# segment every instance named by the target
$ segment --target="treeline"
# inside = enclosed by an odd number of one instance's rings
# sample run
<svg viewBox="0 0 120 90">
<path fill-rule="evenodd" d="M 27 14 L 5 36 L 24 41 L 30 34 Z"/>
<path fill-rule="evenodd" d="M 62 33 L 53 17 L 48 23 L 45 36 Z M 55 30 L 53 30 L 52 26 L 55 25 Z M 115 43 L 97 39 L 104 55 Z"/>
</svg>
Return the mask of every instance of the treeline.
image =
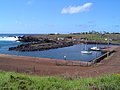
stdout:
<svg viewBox="0 0 120 90">
<path fill-rule="evenodd" d="M 101 32 L 100 30 L 100 32 L 92 30 L 93 31 L 85 32 L 73 33 L 69 33 L 74 35 L 85 34 L 120 34 L 120 32 L 107 32 L 105 31 Z"/>
</svg>

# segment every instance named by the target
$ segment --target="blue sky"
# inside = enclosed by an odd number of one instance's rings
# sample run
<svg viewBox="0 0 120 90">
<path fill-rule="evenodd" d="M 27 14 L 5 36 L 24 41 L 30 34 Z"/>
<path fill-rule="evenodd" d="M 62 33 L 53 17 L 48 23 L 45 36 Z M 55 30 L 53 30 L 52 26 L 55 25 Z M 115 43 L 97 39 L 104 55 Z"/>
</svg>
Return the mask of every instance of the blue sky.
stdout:
<svg viewBox="0 0 120 90">
<path fill-rule="evenodd" d="M 81 32 L 94 30 L 99 31 L 118 32 L 120 32 L 120 0 L 0 0 L 0 33 L 39 33 L 66 33 Z"/>
</svg>

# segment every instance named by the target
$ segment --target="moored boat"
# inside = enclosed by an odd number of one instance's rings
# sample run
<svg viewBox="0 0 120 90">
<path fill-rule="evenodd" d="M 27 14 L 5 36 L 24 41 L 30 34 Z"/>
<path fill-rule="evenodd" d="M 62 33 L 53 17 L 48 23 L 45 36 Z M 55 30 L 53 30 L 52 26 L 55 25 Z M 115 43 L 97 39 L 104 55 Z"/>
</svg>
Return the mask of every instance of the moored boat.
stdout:
<svg viewBox="0 0 120 90">
<path fill-rule="evenodd" d="M 93 47 L 89 49 L 95 51 L 100 51 L 101 49 L 97 47 Z"/>
<path fill-rule="evenodd" d="M 81 51 L 82 54 L 92 54 L 92 52 L 90 51 Z"/>
</svg>

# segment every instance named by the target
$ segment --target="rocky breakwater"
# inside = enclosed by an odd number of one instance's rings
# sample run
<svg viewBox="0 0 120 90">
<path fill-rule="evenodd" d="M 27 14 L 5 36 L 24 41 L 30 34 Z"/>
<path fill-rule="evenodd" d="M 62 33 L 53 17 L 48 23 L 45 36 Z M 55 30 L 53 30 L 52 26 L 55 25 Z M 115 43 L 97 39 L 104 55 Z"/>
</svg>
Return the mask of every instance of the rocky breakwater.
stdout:
<svg viewBox="0 0 120 90">
<path fill-rule="evenodd" d="M 19 40 L 23 42 L 30 42 L 28 43 L 19 45 L 16 47 L 10 47 L 9 50 L 24 51 L 40 51 L 45 50 L 58 48 L 71 46 L 75 44 L 71 41 L 67 40 L 58 40 L 55 38 L 51 38 L 44 36 L 40 37 L 28 36 L 24 36 L 19 39 Z"/>
</svg>

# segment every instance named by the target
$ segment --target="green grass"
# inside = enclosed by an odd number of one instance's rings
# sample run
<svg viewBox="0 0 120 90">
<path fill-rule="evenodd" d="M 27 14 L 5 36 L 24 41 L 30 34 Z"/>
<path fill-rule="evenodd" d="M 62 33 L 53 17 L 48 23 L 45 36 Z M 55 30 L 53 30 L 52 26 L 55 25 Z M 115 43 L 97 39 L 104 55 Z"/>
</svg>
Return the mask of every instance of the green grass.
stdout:
<svg viewBox="0 0 120 90">
<path fill-rule="evenodd" d="M 101 77 L 93 78 L 75 78 L 59 77 L 55 76 L 57 77 L 43 77 L 33 76 L 22 74 L 20 74 L 12 72 L 8 72 L 0 71 L 0 90 L 120 90 L 120 76 L 118 75 L 110 75 Z"/>
</svg>

